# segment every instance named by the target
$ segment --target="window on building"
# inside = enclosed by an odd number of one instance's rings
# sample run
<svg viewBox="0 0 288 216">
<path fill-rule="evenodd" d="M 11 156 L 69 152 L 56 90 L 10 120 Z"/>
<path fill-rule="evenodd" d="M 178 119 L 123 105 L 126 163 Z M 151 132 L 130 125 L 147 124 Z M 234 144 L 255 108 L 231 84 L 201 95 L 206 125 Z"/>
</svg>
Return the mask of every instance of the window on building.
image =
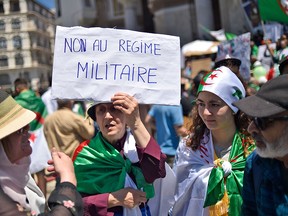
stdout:
<svg viewBox="0 0 288 216">
<path fill-rule="evenodd" d="M 5 21 L 4 20 L 0 20 L 0 31 L 6 30 L 5 29 Z"/>
<path fill-rule="evenodd" d="M 120 4 L 120 0 L 113 0 L 113 12 L 114 16 L 119 16 L 124 15 L 124 8 L 122 4 L 121 2 Z"/>
<path fill-rule="evenodd" d="M 91 1 L 90 0 L 86 0 L 84 1 L 85 7 L 91 7 L 92 5 L 91 6 Z"/>
<path fill-rule="evenodd" d="M 19 0 L 10 0 L 10 12 L 19 12 L 20 11 L 20 7 Z"/>
<path fill-rule="evenodd" d="M 2 1 L 0 3 L 0 13 L 4 13 L 4 5 Z"/>
<path fill-rule="evenodd" d="M 21 27 L 21 23 L 20 19 L 12 19 L 12 29 L 20 29 Z"/>
<path fill-rule="evenodd" d="M 22 47 L 22 40 L 20 36 L 14 36 L 13 39 L 13 44 L 14 48 L 19 49 L 23 48 Z"/>
<path fill-rule="evenodd" d="M 0 57 L 0 67 L 3 67 L 8 66 L 8 57 L 4 55 L 3 55 L 1 56 Z"/>
<path fill-rule="evenodd" d="M 0 49 L 6 49 L 7 47 L 7 42 L 6 38 L 2 37 L 0 37 Z"/>
<path fill-rule="evenodd" d="M 0 85 L 11 85 L 11 81 L 9 75 L 10 74 L 7 74 L 3 73 L 5 74 L 0 74 Z"/>
<path fill-rule="evenodd" d="M 15 55 L 15 64 L 18 65 L 23 65 L 24 64 L 24 60 L 22 54 L 19 53 Z"/>
</svg>

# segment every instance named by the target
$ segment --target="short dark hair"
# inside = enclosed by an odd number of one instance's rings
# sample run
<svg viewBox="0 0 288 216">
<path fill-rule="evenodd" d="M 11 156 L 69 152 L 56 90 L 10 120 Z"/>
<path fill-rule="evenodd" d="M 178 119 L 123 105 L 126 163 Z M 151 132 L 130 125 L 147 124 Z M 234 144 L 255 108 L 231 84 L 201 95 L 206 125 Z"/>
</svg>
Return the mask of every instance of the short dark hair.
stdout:
<svg viewBox="0 0 288 216">
<path fill-rule="evenodd" d="M 23 85 L 28 86 L 28 81 L 26 79 L 22 78 L 17 78 L 14 82 L 14 86 Z"/>
</svg>

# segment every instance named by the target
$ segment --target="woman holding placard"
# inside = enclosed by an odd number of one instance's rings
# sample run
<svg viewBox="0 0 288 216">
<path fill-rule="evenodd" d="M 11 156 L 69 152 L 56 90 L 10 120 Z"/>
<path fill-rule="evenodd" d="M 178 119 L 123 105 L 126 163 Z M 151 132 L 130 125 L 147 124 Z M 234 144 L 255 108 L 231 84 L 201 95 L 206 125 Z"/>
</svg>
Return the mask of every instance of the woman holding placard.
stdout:
<svg viewBox="0 0 288 216">
<path fill-rule="evenodd" d="M 138 102 L 134 97 L 124 93 L 117 93 L 111 98 L 111 102 L 97 102 L 88 109 L 88 114 L 92 119 L 96 121 L 99 127 L 99 131 L 94 138 L 83 143 L 76 149 L 73 157 L 75 170 L 77 181 L 77 189 L 82 194 L 84 203 L 84 215 L 129 215 L 133 216 L 142 215 L 151 215 L 147 201 L 154 196 L 154 188 L 152 184 L 154 180 L 165 176 L 165 162 L 166 156 L 161 151 L 159 146 L 149 133 L 140 118 Z"/>
</svg>

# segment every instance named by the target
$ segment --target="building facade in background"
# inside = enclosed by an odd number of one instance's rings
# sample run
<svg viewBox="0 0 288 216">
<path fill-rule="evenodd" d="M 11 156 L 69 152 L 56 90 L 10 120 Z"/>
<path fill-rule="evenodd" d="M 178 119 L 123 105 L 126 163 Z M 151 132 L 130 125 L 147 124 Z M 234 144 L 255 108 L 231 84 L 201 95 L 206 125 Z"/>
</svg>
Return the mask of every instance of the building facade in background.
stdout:
<svg viewBox="0 0 288 216">
<path fill-rule="evenodd" d="M 55 0 L 57 25 L 68 26 L 103 27 L 125 29 L 179 36 L 182 45 L 197 39 L 213 39 L 206 30 L 215 30 L 224 29 L 229 32 L 236 34 L 244 33 L 251 30 L 250 22 L 244 10 L 242 0 Z"/>
<path fill-rule="evenodd" d="M 41 84 L 43 88 L 47 87 L 49 77 L 52 71 L 52 65 L 55 31 L 55 16 L 53 12 L 33 0 L 2 0 L 0 3 L 0 86 L 5 87 L 11 87 L 15 79 L 19 77 L 26 78 L 31 83 L 35 85 Z"/>
</svg>

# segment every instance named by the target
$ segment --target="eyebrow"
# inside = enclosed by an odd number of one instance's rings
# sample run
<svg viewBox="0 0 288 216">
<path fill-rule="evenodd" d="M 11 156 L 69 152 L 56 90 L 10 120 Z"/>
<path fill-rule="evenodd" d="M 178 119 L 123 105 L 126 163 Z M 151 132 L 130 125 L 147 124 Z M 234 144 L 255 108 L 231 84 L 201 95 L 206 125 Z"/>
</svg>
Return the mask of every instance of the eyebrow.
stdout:
<svg viewBox="0 0 288 216">
<path fill-rule="evenodd" d="M 212 101 L 208 101 L 208 103 L 213 103 L 217 102 L 218 103 L 222 103 L 222 101 L 220 100 L 210 100 Z M 204 101 L 200 99 L 196 99 L 196 103 L 198 101 L 203 102 L 204 102 Z"/>
</svg>

